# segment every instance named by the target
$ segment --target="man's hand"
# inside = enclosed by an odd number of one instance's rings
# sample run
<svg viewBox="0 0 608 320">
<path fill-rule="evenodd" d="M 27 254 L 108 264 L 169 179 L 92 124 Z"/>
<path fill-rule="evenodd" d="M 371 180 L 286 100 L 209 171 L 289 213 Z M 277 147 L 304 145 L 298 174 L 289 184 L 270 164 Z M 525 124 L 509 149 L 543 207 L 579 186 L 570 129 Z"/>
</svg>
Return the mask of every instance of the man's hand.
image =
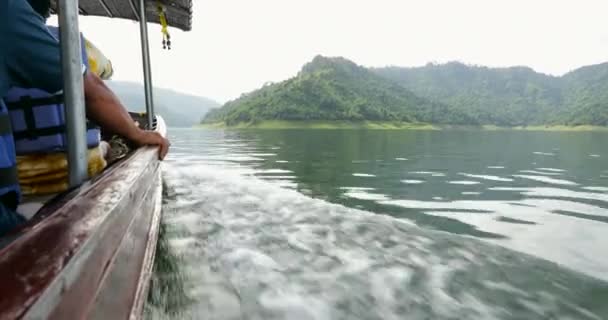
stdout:
<svg viewBox="0 0 608 320">
<path fill-rule="evenodd" d="M 140 130 L 138 134 L 134 136 L 131 140 L 135 143 L 139 145 L 150 145 L 159 146 L 159 159 L 163 160 L 168 152 L 170 145 L 169 140 L 165 138 L 157 132 Z"/>
<path fill-rule="evenodd" d="M 87 113 L 87 117 L 97 123 L 104 131 L 122 136 L 138 145 L 155 145 L 159 146 L 159 157 L 162 161 L 167 154 L 170 144 L 168 140 L 156 132 L 150 131 L 145 131 L 139 128 L 135 123 L 119 100 L 100 78 L 92 73 L 88 72 L 84 78 L 84 87 Z"/>
</svg>

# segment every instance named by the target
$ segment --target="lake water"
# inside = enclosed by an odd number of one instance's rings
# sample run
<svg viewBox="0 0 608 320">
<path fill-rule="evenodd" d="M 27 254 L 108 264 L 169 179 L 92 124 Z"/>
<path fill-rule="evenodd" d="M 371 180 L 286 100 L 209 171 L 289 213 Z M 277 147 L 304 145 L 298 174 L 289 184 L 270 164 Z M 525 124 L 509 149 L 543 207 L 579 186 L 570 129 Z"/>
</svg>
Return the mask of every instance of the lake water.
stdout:
<svg viewBox="0 0 608 320">
<path fill-rule="evenodd" d="M 211 319 L 608 319 L 608 133 L 597 132 L 431 131 L 300 130 L 250 130 L 238 131 L 171 129 L 172 149 L 163 169 L 166 182 L 163 229 L 148 313 L 148 318 Z"/>
</svg>

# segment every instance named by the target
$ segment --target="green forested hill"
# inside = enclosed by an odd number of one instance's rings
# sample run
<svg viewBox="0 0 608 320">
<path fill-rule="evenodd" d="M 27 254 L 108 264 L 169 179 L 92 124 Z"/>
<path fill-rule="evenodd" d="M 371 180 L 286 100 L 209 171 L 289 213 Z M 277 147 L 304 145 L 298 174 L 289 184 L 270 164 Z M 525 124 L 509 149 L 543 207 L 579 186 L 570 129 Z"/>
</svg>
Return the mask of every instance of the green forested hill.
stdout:
<svg viewBox="0 0 608 320">
<path fill-rule="evenodd" d="M 562 116 L 560 120 L 566 124 L 574 125 L 585 124 L 608 126 L 608 63 L 604 63 L 596 65 L 583 67 L 578 69 L 563 76 L 562 80 L 564 84 L 564 105 L 568 107 L 566 111 Z"/>
<path fill-rule="evenodd" d="M 222 121 L 230 125 L 242 122 L 254 122 L 262 120 L 352 120 L 395 121 L 460 124 L 473 123 L 475 120 L 464 113 L 442 103 L 433 102 L 418 96 L 395 82 L 385 79 L 362 67 L 342 58 L 327 58 L 318 56 L 311 62 L 305 65 L 297 76 L 283 82 L 269 85 L 225 104 L 221 109 L 210 112 L 206 118 L 206 122 Z"/>
<path fill-rule="evenodd" d="M 423 97 L 448 104 L 460 110 L 469 114 L 481 123 L 508 126 L 513 126 L 548 123 L 552 120 L 550 114 L 561 113 L 562 99 L 559 79 L 534 72 L 531 68 L 521 67 L 494 69 L 485 67 L 469 66 L 455 62 L 439 65 L 430 64 L 424 67 L 412 68 L 401 68 L 393 67 L 374 69 L 377 74 L 397 82 Z"/>
<path fill-rule="evenodd" d="M 561 77 L 555 77 L 538 73 L 527 67 L 491 68 L 465 65 L 461 63 L 452 62 L 440 65 L 430 64 L 424 67 L 410 68 L 391 67 L 374 69 L 377 74 L 397 82 L 417 94 L 428 99 L 448 104 L 469 114 L 481 123 L 509 126 L 555 124 L 578 125 L 582 124 L 607 125 L 608 89 L 608 63 L 584 67 L 571 72 Z"/>
<path fill-rule="evenodd" d="M 210 113 L 205 120 L 209 122 L 222 121 L 230 125 L 243 122 L 253 122 L 261 120 L 345 120 L 398 121 L 446 124 L 486 124 L 502 126 L 565 125 L 608 125 L 608 63 L 580 68 L 561 77 L 556 77 L 538 73 L 528 67 L 492 68 L 466 65 L 458 62 L 443 64 L 429 64 L 423 67 L 409 68 L 392 67 L 368 69 L 359 66 L 343 58 L 329 58 L 318 56 L 311 62 L 305 65 L 297 76 L 280 83 L 269 85 L 226 104 L 221 108 Z"/>
</svg>

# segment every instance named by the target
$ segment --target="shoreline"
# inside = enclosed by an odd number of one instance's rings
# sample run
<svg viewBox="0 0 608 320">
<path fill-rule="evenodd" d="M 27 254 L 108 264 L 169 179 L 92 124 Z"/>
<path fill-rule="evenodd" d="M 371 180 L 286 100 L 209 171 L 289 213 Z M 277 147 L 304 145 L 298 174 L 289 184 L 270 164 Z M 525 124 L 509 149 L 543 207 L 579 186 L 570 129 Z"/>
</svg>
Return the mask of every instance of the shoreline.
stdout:
<svg viewBox="0 0 608 320">
<path fill-rule="evenodd" d="M 608 131 L 608 127 L 587 125 L 572 126 L 562 125 L 544 125 L 508 127 L 503 127 L 492 125 L 469 126 L 461 125 L 439 125 L 424 123 L 417 123 L 386 121 L 363 121 L 359 122 L 347 121 L 297 121 L 275 120 L 267 120 L 254 123 L 241 123 L 229 126 L 222 122 L 210 123 L 195 125 L 194 128 L 215 129 L 263 129 L 267 130 L 278 129 L 321 129 L 328 130 L 351 129 L 386 130 L 473 130 L 496 131 L 543 131 L 566 132 Z"/>
</svg>

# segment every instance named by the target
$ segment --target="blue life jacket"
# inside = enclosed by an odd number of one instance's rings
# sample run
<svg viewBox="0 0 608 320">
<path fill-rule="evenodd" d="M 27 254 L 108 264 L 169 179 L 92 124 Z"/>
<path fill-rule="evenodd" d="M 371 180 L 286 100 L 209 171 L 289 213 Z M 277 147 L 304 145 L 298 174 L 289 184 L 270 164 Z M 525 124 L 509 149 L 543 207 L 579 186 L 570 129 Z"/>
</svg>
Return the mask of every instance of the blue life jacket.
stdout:
<svg viewBox="0 0 608 320">
<path fill-rule="evenodd" d="M 12 129 L 8 111 L 4 103 L 0 99 L 0 202 L 7 207 L 13 210 L 15 210 L 20 200 L 20 192 L 18 180 L 16 159 L 15 152 L 15 146 L 12 134 Z"/>
<path fill-rule="evenodd" d="M 62 94 L 52 94 L 37 88 L 24 88 L 12 87 L 4 98 L 9 111 L 12 129 L 16 155 L 57 152 L 64 152 L 67 148 L 65 116 Z M 87 122 L 87 143 L 89 148 L 98 146 L 100 142 L 100 132 L 99 128 Z M 83 63 L 88 67 L 88 61 L 83 37 L 81 38 Z M 58 28 L 49 26 L 51 33 L 58 37 Z"/>
</svg>

